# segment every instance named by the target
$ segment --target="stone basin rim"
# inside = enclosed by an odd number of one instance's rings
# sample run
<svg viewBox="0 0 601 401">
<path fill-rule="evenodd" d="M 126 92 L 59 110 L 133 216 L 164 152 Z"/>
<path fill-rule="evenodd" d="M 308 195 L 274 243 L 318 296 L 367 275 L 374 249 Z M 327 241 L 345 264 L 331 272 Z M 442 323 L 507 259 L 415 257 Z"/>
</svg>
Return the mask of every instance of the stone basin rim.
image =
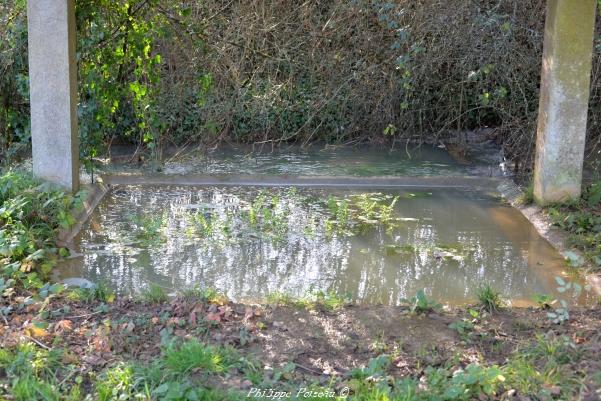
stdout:
<svg viewBox="0 0 601 401">
<path fill-rule="evenodd" d="M 518 210 L 535 227 L 536 231 L 560 253 L 565 256 L 565 252 L 573 249 L 567 245 L 567 234 L 551 224 L 547 216 L 542 213 L 542 208 L 536 205 L 524 206 L 519 200 L 523 190 L 506 177 L 458 176 L 374 176 L 370 177 L 338 176 L 234 175 L 230 174 L 216 175 L 150 175 L 136 174 L 126 175 L 122 174 L 116 175 L 102 174 L 99 179 L 88 187 L 83 210 L 75 214 L 76 222 L 69 230 L 61 230 L 59 234 L 59 245 L 72 249 L 73 241 L 98 205 L 113 189 L 132 185 L 145 186 L 174 186 L 207 187 L 211 186 L 232 187 L 238 186 L 255 187 L 288 187 L 347 189 L 401 189 L 438 190 L 451 189 L 485 191 L 497 193 L 507 201 L 510 206 Z M 584 271 L 583 277 L 596 294 L 601 294 L 601 277 Z"/>
<path fill-rule="evenodd" d="M 403 176 L 370 176 L 366 177 L 348 176 L 299 176 L 277 175 L 239 175 L 225 174 L 223 175 L 101 175 L 101 181 L 111 187 L 132 185 L 153 186 L 179 185 L 190 186 L 240 186 L 281 187 L 290 186 L 299 187 L 363 189 L 367 188 L 382 189 L 409 188 L 424 189 L 458 189 L 495 190 L 504 178 L 492 177 L 466 176 L 427 176 L 423 177 Z"/>
<path fill-rule="evenodd" d="M 83 204 L 83 209 L 75 213 L 75 223 L 68 229 L 60 229 L 58 237 L 58 245 L 68 248 L 73 250 L 73 241 L 98 205 L 114 188 L 133 185 L 148 186 L 170 186 L 174 185 L 191 186 L 217 186 L 232 187 L 236 186 L 261 187 L 285 187 L 359 189 L 417 189 L 421 190 L 436 189 L 485 190 L 498 192 L 497 187 L 507 179 L 496 177 L 466 176 L 373 176 L 369 177 L 345 176 L 309 176 L 271 175 L 236 175 L 228 174 L 204 175 L 100 174 L 95 182 L 88 186 Z"/>
</svg>

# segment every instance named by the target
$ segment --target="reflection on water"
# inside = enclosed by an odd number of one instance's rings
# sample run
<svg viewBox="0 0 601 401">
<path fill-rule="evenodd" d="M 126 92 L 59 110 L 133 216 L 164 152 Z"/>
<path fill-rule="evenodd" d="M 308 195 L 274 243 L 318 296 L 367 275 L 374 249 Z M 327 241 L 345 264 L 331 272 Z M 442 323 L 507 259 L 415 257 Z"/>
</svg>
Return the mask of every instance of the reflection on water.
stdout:
<svg viewBox="0 0 601 401">
<path fill-rule="evenodd" d="M 352 236 L 327 230 L 327 199 L 331 194 L 343 198 L 352 192 L 309 189 L 268 189 L 266 194 L 279 197 L 278 208 L 285 208 L 287 218 L 268 232 L 252 231 L 240 216 L 246 216 L 261 190 L 256 188 L 180 187 L 174 186 L 152 187 L 126 186 L 113 191 L 97 209 L 76 241 L 82 256 L 74 259 L 60 269 L 61 277 L 84 277 L 94 281 L 105 281 L 122 293 L 134 293 L 151 282 L 175 290 L 196 286 L 217 288 L 236 300 L 258 300 L 275 291 L 301 296 L 311 289 L 333 290 L 341 295 L 349 294 L 361 302 L 396 304 L 423 288 L 438 300 L 453 304 L 463 303 L 474 298 L 476 288 L 485 281 L 519 305 L 527 302 L 537 293 L 556 295 L 555 276 L 563 275 L 564 261 L 516 210 L 485 194 L 470 191 L 448 190 L 413 196 L 408 192 L 392 191 L 386 193 L 401 197 L 394 207 L 394 216 L 402 219 L 396 228 L 388 231 L 380 226 Z M 136 233 L 140 226 L 150 226 L 150 235 L 141 236 Z"/>
</svg>

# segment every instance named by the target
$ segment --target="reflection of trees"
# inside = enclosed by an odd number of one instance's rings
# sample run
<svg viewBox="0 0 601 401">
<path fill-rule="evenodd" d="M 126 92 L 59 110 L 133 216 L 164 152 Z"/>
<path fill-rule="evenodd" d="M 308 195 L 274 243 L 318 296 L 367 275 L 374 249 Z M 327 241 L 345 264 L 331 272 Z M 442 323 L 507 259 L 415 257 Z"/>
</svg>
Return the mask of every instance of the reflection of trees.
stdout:
<svg viewBox="0 0 601 401">
<path fill-rule="evenodd" d="M 349 293 L 368 302 L 396 303 L 415 294 L 420 288 L 425 288 L 438 299 L 453 302 L 463 302 L 484 281 L 490 281 L 496 289 L 507 295 L 525 296 L 534 292 L 545 292 L 534 272 L 527 267 L 534 260 L 522 257 L 522 253 L 543 253 L 544 249 L 536 245 L 542 239 L 530 236 L 524 241 L 516 241 L 499 230 L 487 209 L 461 195 L 441 193 L 431 198 L 400 202 L 396 209 L 401 216 L 419 218 L 420 222 L 405 222 L 390 236 L 381 229 L 351 237 L 334 236 L 328 239 L 319 228 L 315 237 L 304 235 L 305 226 L 314 220 L 323 229 L 324 220 L 323 209 L 314 200 L 327 198 L 326 192 L 303 190 L 300 197 L 287 197 L 287 190 L 275 190 L 289 210 L 287 228 L 281 241 L 275 241 L 268 236 L 253 235 L 241 221 L 234 221 L 232 228 L 235 235 L 229 239 L 218 232 L 212 239 L 189 235 L 190 215 L 198 210 L 195 205 L 217 205 L 209 211 L 212 219 L 224 222 L 233 211 L 237 216 L 260 190 L 251 188 L 212 188 L 198 189 L 167 187 L 161 189 L 130 187 L 117 192 L 98 208 L 92 219 L 95 230 L 84 230 L 81 240 L 84 257 L 84 274 L 92 279 L 103 278 L 124 292 L 133 292 L 150 282 L 178 290 L 194 285 L 217 288 L 236 298 L 251 298 L 279 290 L 301 296 L 308 288 L 331 289 L 342 295 Z M 132 244 L 131 226 L 125 216 L 132 213 L 162 214 L 165 210 L 167 214 L 166 227 L 167 241 L 141 250 Z M 440 243 L 456 244 L 466 249 L 464 261 L 433 258 L 432 247 Z M 389 256 L 383 250 L 383 246 L 390 243 L 415 245 L 415 251 Z M 525 225 L 518 225 L 515 230 L 524 229 Z"/>
</svg>

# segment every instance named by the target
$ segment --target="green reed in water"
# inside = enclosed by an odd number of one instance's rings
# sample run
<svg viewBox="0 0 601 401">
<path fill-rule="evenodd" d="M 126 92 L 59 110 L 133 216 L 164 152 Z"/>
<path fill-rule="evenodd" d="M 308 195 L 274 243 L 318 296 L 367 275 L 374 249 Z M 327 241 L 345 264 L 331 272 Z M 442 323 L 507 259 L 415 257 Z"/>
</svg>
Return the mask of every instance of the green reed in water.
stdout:
<svg viewBox="0 0 601 401">
<path fill-rule="evenodd" d="M 134 227 L 134 235 L 137 241 L 143 246 L 149 246 L 166 241 L 166 235 L 165 230 L 167 219 L 166 213 L 159 216 L 147 215 L 130 215 L 129 218 Z"/>
<path fill-rule="evenodd" d="M 340 234 L 349 234 L 351 235 L 368 231 L 380 227 L 384 227 L 387 233 L 391 233 L 402 219 L 394 215 L 394 209 L 400 197 L 396 196 L 384 195 L 380 193 L 365 193 L 367 194 L 351 195 L 341 199 L 333 197 L 328 198 L 327 205 L 327 209 L 331 215 L 326 222 L 326 231 L 329 235 L 333 233 Z"/>
<path fill-rule="evenodd" d="M 310 237 L 351 236 L 382 228 L 390 235 L 403 219 L 394 213 L 400 197 L 375 193 L 352 195 L 341 197 L 329 196 L 325 202 L 313 197 L 300 195 L 295 188 L 271 196 L 265 191 L 260 191 L 251 201 L 240 206 L 233 206 L 227 209 L 206 210 L 196 211 L 188 217 L 187 234 L 191 237 L 198 237 L 206 239 L 224 239 L 233 238 L 235 234 L 247 238 L 257 237 L 270 239 L 277 242 L 284 240 L 290 232 Z M 299 214 L 292 215 L 292 210 L 302 210 Z"/>
</svg>

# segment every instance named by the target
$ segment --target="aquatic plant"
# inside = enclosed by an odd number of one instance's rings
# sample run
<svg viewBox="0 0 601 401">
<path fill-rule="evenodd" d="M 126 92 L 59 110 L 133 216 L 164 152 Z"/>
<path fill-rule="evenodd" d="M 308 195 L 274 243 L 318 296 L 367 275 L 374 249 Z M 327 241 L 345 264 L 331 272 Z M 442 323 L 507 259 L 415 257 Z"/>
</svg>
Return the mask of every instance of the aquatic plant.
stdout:
<svg viewBox="0 0 601 401">
<path fill-rule="evenodd" d="M 388 244 L 383 247 L 384 250 L 387 256 L 390 256 L 404 254 L 412 254 L 416 252 L 416 246 L 411 244 Z"/>
<path fill-rule="evenodd" d="M 343 235 L 353 235 L 365 232 L 382 226 L 389 235 L 402 219 L 395 216 L 394 211 L 395 206 L 399 200 L 399 196 L 386 195 L 379 193 L 362 193 L 338 198 L 334 196 L 330 196 L 326 203 L 326 208 L 330 215 L 325 222 L 325 228 L 328 235 L 336 234 Z"/>
<path fill-rule="evenodd" d="M 332 235 L 333 233 L 342 234 L 347 233 L 351 235 L 353 234 L 349 230 L 349 205 L 347 199 L 338 199 L 330 195 L 327 200 L 327 209 L 331 215 L 330 217 L 325 220 L 325 227 L 327 235 Z"/>
<path fill-rule="evenodd" d="M 197 212 L 192 215 L 192 220 L 195 225 L 195 228 L 197 228 L 196 232 L 205 237 L 209 237 L 209 236 L 213 235 L 214 231 L 215 219 L 211 213 L 202 211 L 203 212 Z"/>
<path fill-rule="evenodd" d="M 129 215 L 129 221 L 134 225 L 134 236 L 142 246 L 150 246 L 166 241 L 165 227 L 166 221 L 166 214 L 164 213 L 158 216 L 149 214 L 147 215 Z"/>
<path fill-rule="evenodd" d="M 251 202 L 245 214 L 247 220 L 251 227 L 255 229 L 259 233 L 270 236 L 273 240 L 282 240 L 288 229 L 288 222 L 290 211 L 287 205 L 288 199 L 283 202 L 279 196 L 274 195 L 269 200 L 265 191 L 261 191 L 257 197 Z"/>
</svg>

